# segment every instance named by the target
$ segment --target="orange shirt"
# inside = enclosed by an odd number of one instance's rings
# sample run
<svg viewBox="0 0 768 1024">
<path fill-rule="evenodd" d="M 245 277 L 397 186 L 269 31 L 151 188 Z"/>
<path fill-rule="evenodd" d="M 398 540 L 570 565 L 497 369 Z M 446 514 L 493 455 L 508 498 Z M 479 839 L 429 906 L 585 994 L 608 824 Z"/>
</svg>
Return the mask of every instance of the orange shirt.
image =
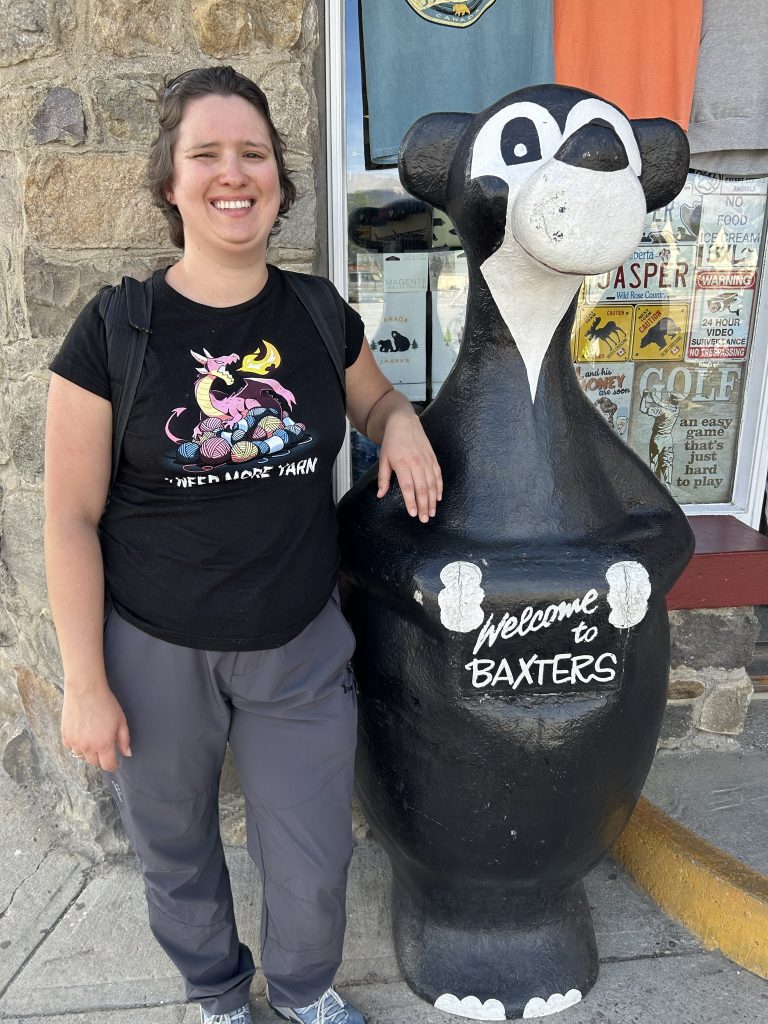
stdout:
<svg viewBox="0 0 768 1024">
<path fill-rule="evenodd" d="M 555 66 L 556 82 L 585 89 L 613 102 L 631 118 L 668 117 L 687 129 L 691 111 L 700 38 L 703 0 L 555 0 L 554 14 Z"/>
</svg>

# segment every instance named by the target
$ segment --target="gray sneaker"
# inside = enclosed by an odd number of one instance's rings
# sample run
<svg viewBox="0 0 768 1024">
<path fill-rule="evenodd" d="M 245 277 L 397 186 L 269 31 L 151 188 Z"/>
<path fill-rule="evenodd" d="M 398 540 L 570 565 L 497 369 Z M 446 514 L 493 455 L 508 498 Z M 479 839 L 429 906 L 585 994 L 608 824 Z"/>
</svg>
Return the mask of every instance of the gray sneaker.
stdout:
<svg viewBox="0 0 768 1024">
<path fill-rule="evenodd" d="M 252 1024 L 251 1007 L 247 1004 L 235 1010 L 220 1014 L 212 1014 L 207 1011 L 201 1006 L 200 1011 L 202 1024 Z"/>
<path fill-rule="evenodd" d="M 277 1016 L 297 1024 L 366 1024 L 366 1020 L 361 1013 L 344 1000 L 333 988 L 328 988 L 316 1002 L 304 1007 L 296 1008 L 277 1006 L 273 1004 L 268 1000 L 269 1004 Z"/>
</svg>

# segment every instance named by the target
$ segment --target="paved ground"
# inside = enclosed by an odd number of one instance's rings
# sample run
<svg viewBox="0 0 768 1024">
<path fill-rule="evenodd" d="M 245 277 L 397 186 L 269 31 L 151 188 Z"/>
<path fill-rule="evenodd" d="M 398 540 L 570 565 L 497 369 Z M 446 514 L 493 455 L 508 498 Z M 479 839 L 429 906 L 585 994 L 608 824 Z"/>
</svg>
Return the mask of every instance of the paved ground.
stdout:
<svg viewBox="0 0 768 1024">
<path fill-rule="evenodd" d="M 112 863 L 96 862 L 61 825 L 30 802 L 26 793 L 0 772 L 0 864 L 0 1022 L 55 1024 L 191 1024 L 198 1019 L 197 1008 L 184 1005 L 180 984 L 169 961 L 157 948 L 147 928 L 141 882 L 132 858 Z M 602 961 L 599 983 L 584 1001 L 556 1018 L 569 1024 L 763 1024 L 768 1020 L 768 983 L 734 966 L 718 954 L 705 952 L 690 935 L 659 912 L 614 863 L 604 863 L 587 879 Z M 359 843 L 351 871 L 349 932 L 339 984 L 367 1013 L 370 1024 L 447 1024 L 456 1019 L 419 1001 L 399 979 L 389 934 L 388 893 L 389 867 L 381 851 L 370 839 Z M 228 853 L 244 938 L 254 943 L 258 928 L 259 882 L 243 848 L 230 847 Z M 256 977 L 252 994 L 257 1024 L 273 1019 L 263 1002 L 263 978 Z"/>
<path fill-rule="evenodd" d="M 658 751 L 644 790 L 644 795 L 662 810 L 709 842 L 768 877 L 768 698 L 754 699 L 747 714 L 747 726 L 741 740 L 743 749 L 731 751 L 703 750 L 683 753 L 676 751 Z"/>
</svg>

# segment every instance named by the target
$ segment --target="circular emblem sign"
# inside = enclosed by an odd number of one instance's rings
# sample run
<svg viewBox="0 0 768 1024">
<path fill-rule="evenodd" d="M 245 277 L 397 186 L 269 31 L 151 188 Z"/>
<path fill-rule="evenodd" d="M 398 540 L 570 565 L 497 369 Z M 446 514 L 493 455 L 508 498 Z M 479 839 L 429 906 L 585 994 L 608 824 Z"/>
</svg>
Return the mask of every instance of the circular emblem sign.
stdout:
<svg viewBox="0 0 768 1024">
<path fill-rule="evenodd" d="M 491 7 L 495 0 L 460 0 L 460 2 L 445 2 L 445 0 L 406 0 L 412 9 L 421 17 L 427 20 L 438 24 L 455 27 L 467 27 L 477 21 L 487 9 Z"/>
</svg>

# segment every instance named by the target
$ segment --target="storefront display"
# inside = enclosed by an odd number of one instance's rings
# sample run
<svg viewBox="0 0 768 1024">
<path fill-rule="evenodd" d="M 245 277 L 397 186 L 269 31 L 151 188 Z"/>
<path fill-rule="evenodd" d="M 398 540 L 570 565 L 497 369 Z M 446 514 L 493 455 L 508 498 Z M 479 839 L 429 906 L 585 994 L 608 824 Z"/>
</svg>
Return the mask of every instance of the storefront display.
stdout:
<svg viewBox="0 0 768 1024">
<path fill-rule="evenodd" d="M 767 355 L 759 303 L 762 270 L 768 178 L 737 179 L 692 171 L 676 200 L 647 215 L 643 238 L 631 256 L 615 269 L 583 281 L 570 344 L 575 370 L 585 396 L 690 513 L 728 511 L 756 525 L 759 515 L 756 476 L 766 477 L 762 427 Z M 347 245 L 349 297 L 365 320 L 369 344 L 387 377 L 421 408 L 436 397 L 451 370 L 462 343 L 468 288 L 466 260 L 454 227 L 445 214 L 408 195 L 402 187 L 396 170 L 366 170 L 363 119 L 355 114 L 347 120 Z M 394 256 L 422 259 L 419 284 L 408 287 L 385 286 L 387 260 Z M 363 87 L 356 45 L 347 48 L 347 89 L 359 99 Z M 374 447 L 355 437 L 352 448 L 366 458 L 355 458 L 352 479 L 375 457 Z M 358 32 L 356 4 L 347 3 L 347 20 L 354 39 Z"/>
<path fill-rule="evenodd" d="M 618 268 L 583 282 L 572 338 L 572 356 L 583 391 L 621 438 L 627 442 L 682 504 L 717 504 L 731 501 L 759 280 L 758 259 L 763 241 L 768 179 L 730 181 L 692 172 L 680 196 L 667 209 L 649 214 L 643 244 Z M 464 252 L 437 244 L 430 253 L 381 256 L 358 254 L 350 278 L 350 295 L 365 320 L 369 341 L 384 372 L 413 401 L 435 397 L 456 359 L 462 341 L 468 282 Z"/>
<path fill-rule="evenodd" d="M 719 504 L 731 500 L 758 280 L 758 256 L 763 242 L 767 179 L 729 181 L 692 172 L 680 196 L 668 208 L 649 215 L 645 237 L 649 240 L 616 270 L 584 282 L 573 338 L 573 358 L 585 393 L 681 504 Z M 619 389 L 627 414 L 622 414 L 610 389 Z"/>
</svg>

